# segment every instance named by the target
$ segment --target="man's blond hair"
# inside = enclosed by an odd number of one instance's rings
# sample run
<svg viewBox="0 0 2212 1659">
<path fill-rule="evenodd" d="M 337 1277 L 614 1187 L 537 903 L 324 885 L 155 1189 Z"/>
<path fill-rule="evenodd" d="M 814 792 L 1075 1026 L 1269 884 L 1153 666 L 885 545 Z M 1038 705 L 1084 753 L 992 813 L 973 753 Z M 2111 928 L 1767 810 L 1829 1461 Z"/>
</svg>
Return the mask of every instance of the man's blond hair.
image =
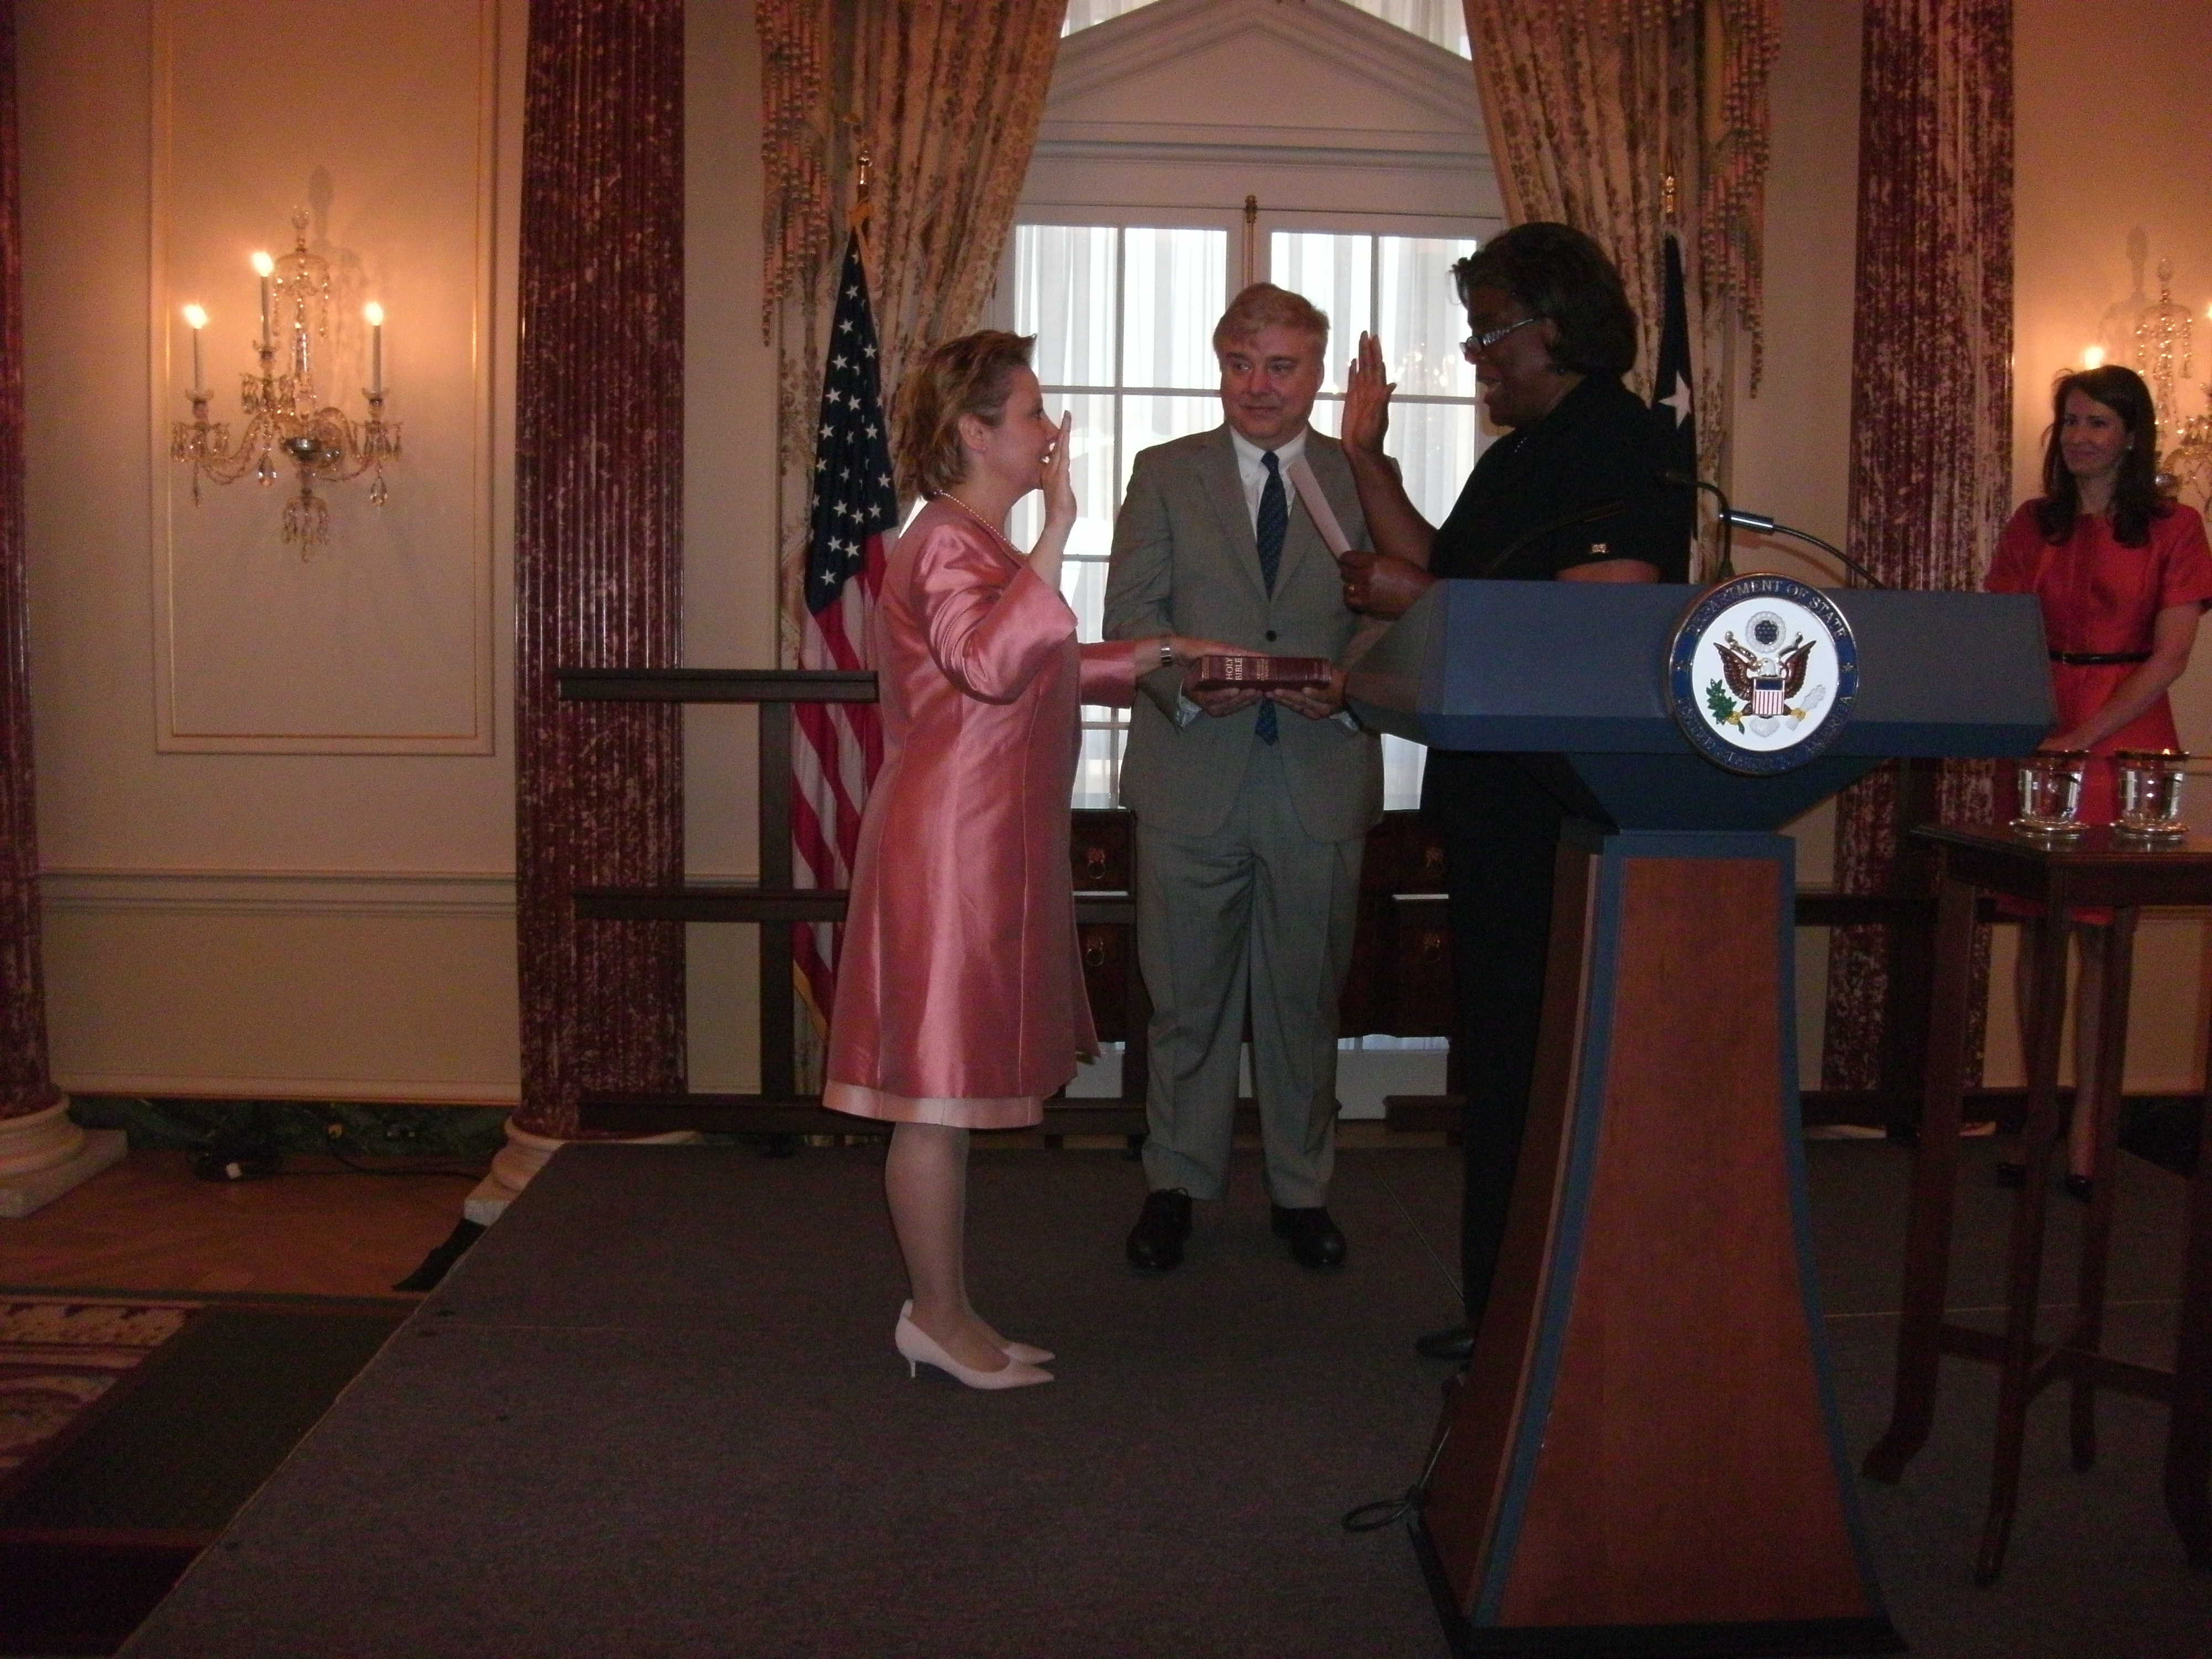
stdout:
<svg viewBox="0 0 2212 1659">
<path fill-rule="evenodd" d="M 1279 326 L 1315 337 L 1325 355 L 1331 330 L 1328 316 L 1302 295 L 1267 282 L 1249 285 L 1234 297 L 1213 331 L 1212 344 L 1218 354 L 1237 342 L 1248 340 L 1267 327 Z"/>
</svg>

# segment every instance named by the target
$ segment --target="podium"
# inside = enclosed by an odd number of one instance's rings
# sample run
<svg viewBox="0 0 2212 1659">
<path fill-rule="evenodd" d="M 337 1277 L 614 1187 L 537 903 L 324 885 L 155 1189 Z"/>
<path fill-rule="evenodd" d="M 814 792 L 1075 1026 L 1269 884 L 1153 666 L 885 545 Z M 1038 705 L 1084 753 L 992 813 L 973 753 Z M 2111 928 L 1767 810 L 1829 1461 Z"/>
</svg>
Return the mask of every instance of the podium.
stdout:
<svg viewBox="0 0 2212 1659">
<path fill-rule="evenodd" d="M 2043 627 L 2033 597 L 1809 589 L 1780 577 L 1744 577 L 1718 587 L 1452 580 L 1437 583 L 1352 668 L 1349 697 L 1366 724 L 1437 749 L 1513 752 L 1570 813 L 1558 858 L 1545 1014 L 1511 1210 L 1486 1315 L 1469 1367 L 1449 1389 L 1427 1465 L 1413 1539 L 1449 1639 L 1460 1655 L 1657 1656 L 1825 1655 L 1899 1650 L 1872 1571 L 1827 1372 L 1809 1235 L 1796 1063 L 1793 843 L 1778 829 L 1888 757 L 2002 757 L 2033 750 L 2053 720 Z"/>
</svg>

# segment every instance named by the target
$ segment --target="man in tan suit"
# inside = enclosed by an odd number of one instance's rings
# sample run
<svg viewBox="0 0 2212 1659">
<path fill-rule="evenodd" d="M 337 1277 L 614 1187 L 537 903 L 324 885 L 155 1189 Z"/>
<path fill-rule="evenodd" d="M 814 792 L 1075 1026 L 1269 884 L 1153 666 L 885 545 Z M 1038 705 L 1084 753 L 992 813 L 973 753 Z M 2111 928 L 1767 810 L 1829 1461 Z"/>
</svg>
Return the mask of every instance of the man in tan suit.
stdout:
<svg viewBox="0 0 2212 1659">
<path fill-rule="evenodd" d="M 1224 1197 L 1248 996 L 1256 1090 L 1274 1229 L 1307 1267 L 1340 1266 L 1346 1243 L 1325 1208 L 1333 1159 L 1338 1000 L 1351 955 L 1364 836 L 1381 814 L 1378 742 L 1344 711 L 1342 671 L 1326 691 L 1192 691 L 1181 668 L 1161 668 L 1141 680 L 1122 772 L 1122 798 L 1136 817 L 1138 957 L 1152 1002 L 1145 1167 L 1151 1194 L 1127 1246 L 1133 1266 L 1160 1273 L 1179 1265 L 1195 1198 Z M 1288 476 L 1303 457 L 1355 546 L 1365 539 L 1355 488 L 1339 444 L 1308 426 L 1328 345 L 1328 319 L 1300 295 L 1260 283 L 1237 295 L 1215 331 L 1225 424 L 1140 453 L 1117 521 L 1103 617 L 1109 639 L 1180 634 L 1232 642 L 1264 654 L 1340 659 L 1361 619 L 1342 605 L 1340 571 Z"/>
</svg>

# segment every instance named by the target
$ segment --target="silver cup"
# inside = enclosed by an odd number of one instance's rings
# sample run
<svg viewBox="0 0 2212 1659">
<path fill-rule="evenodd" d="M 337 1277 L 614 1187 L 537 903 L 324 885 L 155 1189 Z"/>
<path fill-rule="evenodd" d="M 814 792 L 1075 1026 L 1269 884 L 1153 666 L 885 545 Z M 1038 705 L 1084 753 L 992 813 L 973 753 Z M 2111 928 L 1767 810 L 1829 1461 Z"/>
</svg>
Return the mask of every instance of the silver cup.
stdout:
<svg viewBox="0 0 2212 1659">
<path fill-rule="evenodd" d="M 2083 832 L 2079 813 L 2081 785 L 2088 755 L 2083 751 L 2039 752 L 2021 758 L 2018 769 L 2020 812 L 2009 827 L 2022 836 L 2047 840 L 2071 839 Z"/>
<path fill-rule="evenodd" d="M 2117 769 L 2120 809 L 2118 829 L 2127 836 L 2150 840 L 2173 840 L 2186 836 L 2189 827 L 2180 816 L 2186 767 L 2192 757 L 2172 751 L 2116 750 L 2112 758 Z"/>
</svg>

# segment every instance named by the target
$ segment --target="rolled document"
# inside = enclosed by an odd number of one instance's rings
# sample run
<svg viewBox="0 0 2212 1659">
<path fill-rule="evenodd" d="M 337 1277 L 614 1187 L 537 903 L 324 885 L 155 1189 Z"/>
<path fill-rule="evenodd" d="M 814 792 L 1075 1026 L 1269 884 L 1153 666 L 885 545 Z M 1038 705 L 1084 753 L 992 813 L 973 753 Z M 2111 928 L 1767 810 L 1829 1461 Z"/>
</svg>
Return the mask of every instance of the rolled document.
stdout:
<svg viewBox="0 0 2212 1659">
<path fill-rule="evenodd" d="M 1285 469 L 1306 510 L 1332 554 L 1340 558 L 1352 548 L 1318 479 L 1303 453 Z"/>
<path fill-rule="evenodd" d="M 1340 559 L 1352 546 L 1318 479 L 1303 454 L 1285 470 L 1316 526 L 1332 554 Z M 1339 661 L 1340 665 L 1348 666 L 1362 657 L 1390 627 L 1387 620 L 1368 617 L 1355 632 Z"/>
</svg>

